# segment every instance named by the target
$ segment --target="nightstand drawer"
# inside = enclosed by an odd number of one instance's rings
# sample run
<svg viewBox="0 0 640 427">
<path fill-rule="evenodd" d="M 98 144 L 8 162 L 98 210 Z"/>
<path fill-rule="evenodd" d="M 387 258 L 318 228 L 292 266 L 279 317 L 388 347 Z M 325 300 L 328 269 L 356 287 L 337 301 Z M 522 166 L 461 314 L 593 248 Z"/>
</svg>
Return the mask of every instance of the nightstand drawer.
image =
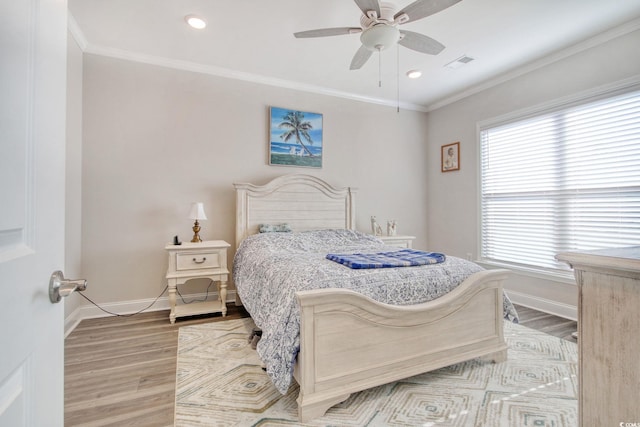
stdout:
<svg viewBox="0 0 640 427">
<path fill-rule="evenodd" d="M 220 268 L 221 264 L 220 259 L 220 254 L 218 251 L 206 252 L 201 251 L 196 253 L 178 253 L 176 256 L 176 270 L 178 271 L 200 269 L 205 269 Z"/>
</svg>

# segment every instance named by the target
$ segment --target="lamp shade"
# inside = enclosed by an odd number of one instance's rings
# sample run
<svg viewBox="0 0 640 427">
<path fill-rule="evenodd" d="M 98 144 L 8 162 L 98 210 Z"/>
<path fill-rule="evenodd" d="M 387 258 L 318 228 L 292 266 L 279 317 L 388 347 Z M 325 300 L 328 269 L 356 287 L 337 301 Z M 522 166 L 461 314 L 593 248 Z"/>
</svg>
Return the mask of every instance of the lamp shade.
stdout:
<svg viewBox="0 0 640 427">
<path fill-rule="evenodd" d="M 189 215 L 189 219 L 198 220 L 206 220 L 207 218 L 204 210 L 203 203 L 199 202 L 194 202 L 191 207 Z"/>
</svg>

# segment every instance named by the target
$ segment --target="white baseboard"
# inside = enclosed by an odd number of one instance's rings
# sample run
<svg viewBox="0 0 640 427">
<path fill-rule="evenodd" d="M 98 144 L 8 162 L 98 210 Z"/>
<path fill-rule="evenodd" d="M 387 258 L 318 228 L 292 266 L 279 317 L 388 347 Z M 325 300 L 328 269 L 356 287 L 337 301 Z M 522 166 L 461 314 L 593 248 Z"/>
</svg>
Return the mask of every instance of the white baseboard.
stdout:
<svg viewBox="0 0 640 427">
<path fill-rule="evenodd" d="M 78 307 L 64 319 L 64 337 L 66 338 L 75 328 L 80 322 L 80 312 L 81 307 Z"/>
<path fill-rule="evenodd" d="M 103 309 L 113 313 L 122 314 L 132 314 L 144 309 L 144 312 L 166 310 L 170 309 L 168 297 L 160 297 L 154 304 L 154 298 L 119 302 L 99 304 Z M 65 318 L 65 337 L 69 335 L 82 320 L 86 319 L 106 317 L 112 316 L 112 314 L 108 314 L 92 304 L 88 303 L 79 307 Z M 227 293 L 227 304 L 236 302 L 236 290 L 229 290 Z M 205 298 L 205 293 L 193 294 L 184 295 L 185 300 L 198 299 Z M 217 292 L 210 292 L 208 296 L 208 300 L 215 300 L 218 296 Z"/>
<path fill-rule="evenodd" d="M 508 294 L 513 303 L 544 312 L 572 320 L 577 320 L 577 307 L 531 295 L 509 290 Z M 82 320 L 87 319 L 105 317 L 111 316 L 93 305 L 88 304 L 79 307 L 73 311 L 70 315 L 65 318 L 65 337 L 69 335 Z M 120 314 L 129 314 L 137 312 L 145 308 L 151 304 L 154 299 L 144 299 L 138 300 L 100 304 L 103 309 Z M 164 310 L 169 310 L 169 306 L 168 297 L 161 297 L 151 306 L 144 312 Z M 227 304 L 236 302 L 236 290 L 229 290 L 227 296 Z M 185 295 L 185 299 L 189 300 L 193 298 L 203 298 L 206 294 L 193 294 L 191 295 Z M 210 293 L 208 298 L 213 299 L 217 298 L 217 293 Z"/>
<path fill-rule="evenodd" d="M 536 296 L 509 290 L 507 292 L 509 297 L 513 303 L 561 317 L 572 320 L 577 321 L 577 307 L 572 305 L 561 303 Z"/>
</svg>

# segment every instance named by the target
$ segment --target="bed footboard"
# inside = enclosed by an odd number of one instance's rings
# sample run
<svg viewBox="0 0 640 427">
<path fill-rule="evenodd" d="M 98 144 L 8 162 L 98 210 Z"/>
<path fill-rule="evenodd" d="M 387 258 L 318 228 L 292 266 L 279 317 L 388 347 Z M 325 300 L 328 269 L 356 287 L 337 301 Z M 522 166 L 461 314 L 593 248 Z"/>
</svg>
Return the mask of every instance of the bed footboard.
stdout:
<svg viewBox="0 0 640 427">
<path fill-rule="evenodd" d="M 300 386 L 298 401 L 300 421 L 304 422 L 323 415 L 330 407 L 347 399 L 352 393 L 482 356 L 499 363 L 507 358 L 507 347 L 503 335 L 503 280 L 508 275 L 508 270 L 486 270 L 474 274 L 447 295 L 429 302 L 410 306 L 395 306 L 376 302 L 355 292 L 341 289 L 326 289 L 297 292 L 301 313 L 300 350 L 294 375 Z"/>
</svg>

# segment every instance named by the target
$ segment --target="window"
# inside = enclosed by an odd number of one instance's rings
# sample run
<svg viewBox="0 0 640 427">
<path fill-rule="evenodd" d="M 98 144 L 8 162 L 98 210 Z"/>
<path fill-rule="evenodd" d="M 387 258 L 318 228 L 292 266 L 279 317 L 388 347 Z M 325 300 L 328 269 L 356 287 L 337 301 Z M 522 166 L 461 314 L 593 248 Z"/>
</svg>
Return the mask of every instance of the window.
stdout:
<svg viewBox="0 0 640 427">
<path fill-rule="evenodd" d="M 568 266 L 555 260 L 558 252 L 640 245 L 640 90 L 630 93 L 549 112 L 519 120 L 480 127 L 481 159 L 481 258 L 486 261 L 553 271 L 559 269 L 567 270 Z"/>
</svg>

